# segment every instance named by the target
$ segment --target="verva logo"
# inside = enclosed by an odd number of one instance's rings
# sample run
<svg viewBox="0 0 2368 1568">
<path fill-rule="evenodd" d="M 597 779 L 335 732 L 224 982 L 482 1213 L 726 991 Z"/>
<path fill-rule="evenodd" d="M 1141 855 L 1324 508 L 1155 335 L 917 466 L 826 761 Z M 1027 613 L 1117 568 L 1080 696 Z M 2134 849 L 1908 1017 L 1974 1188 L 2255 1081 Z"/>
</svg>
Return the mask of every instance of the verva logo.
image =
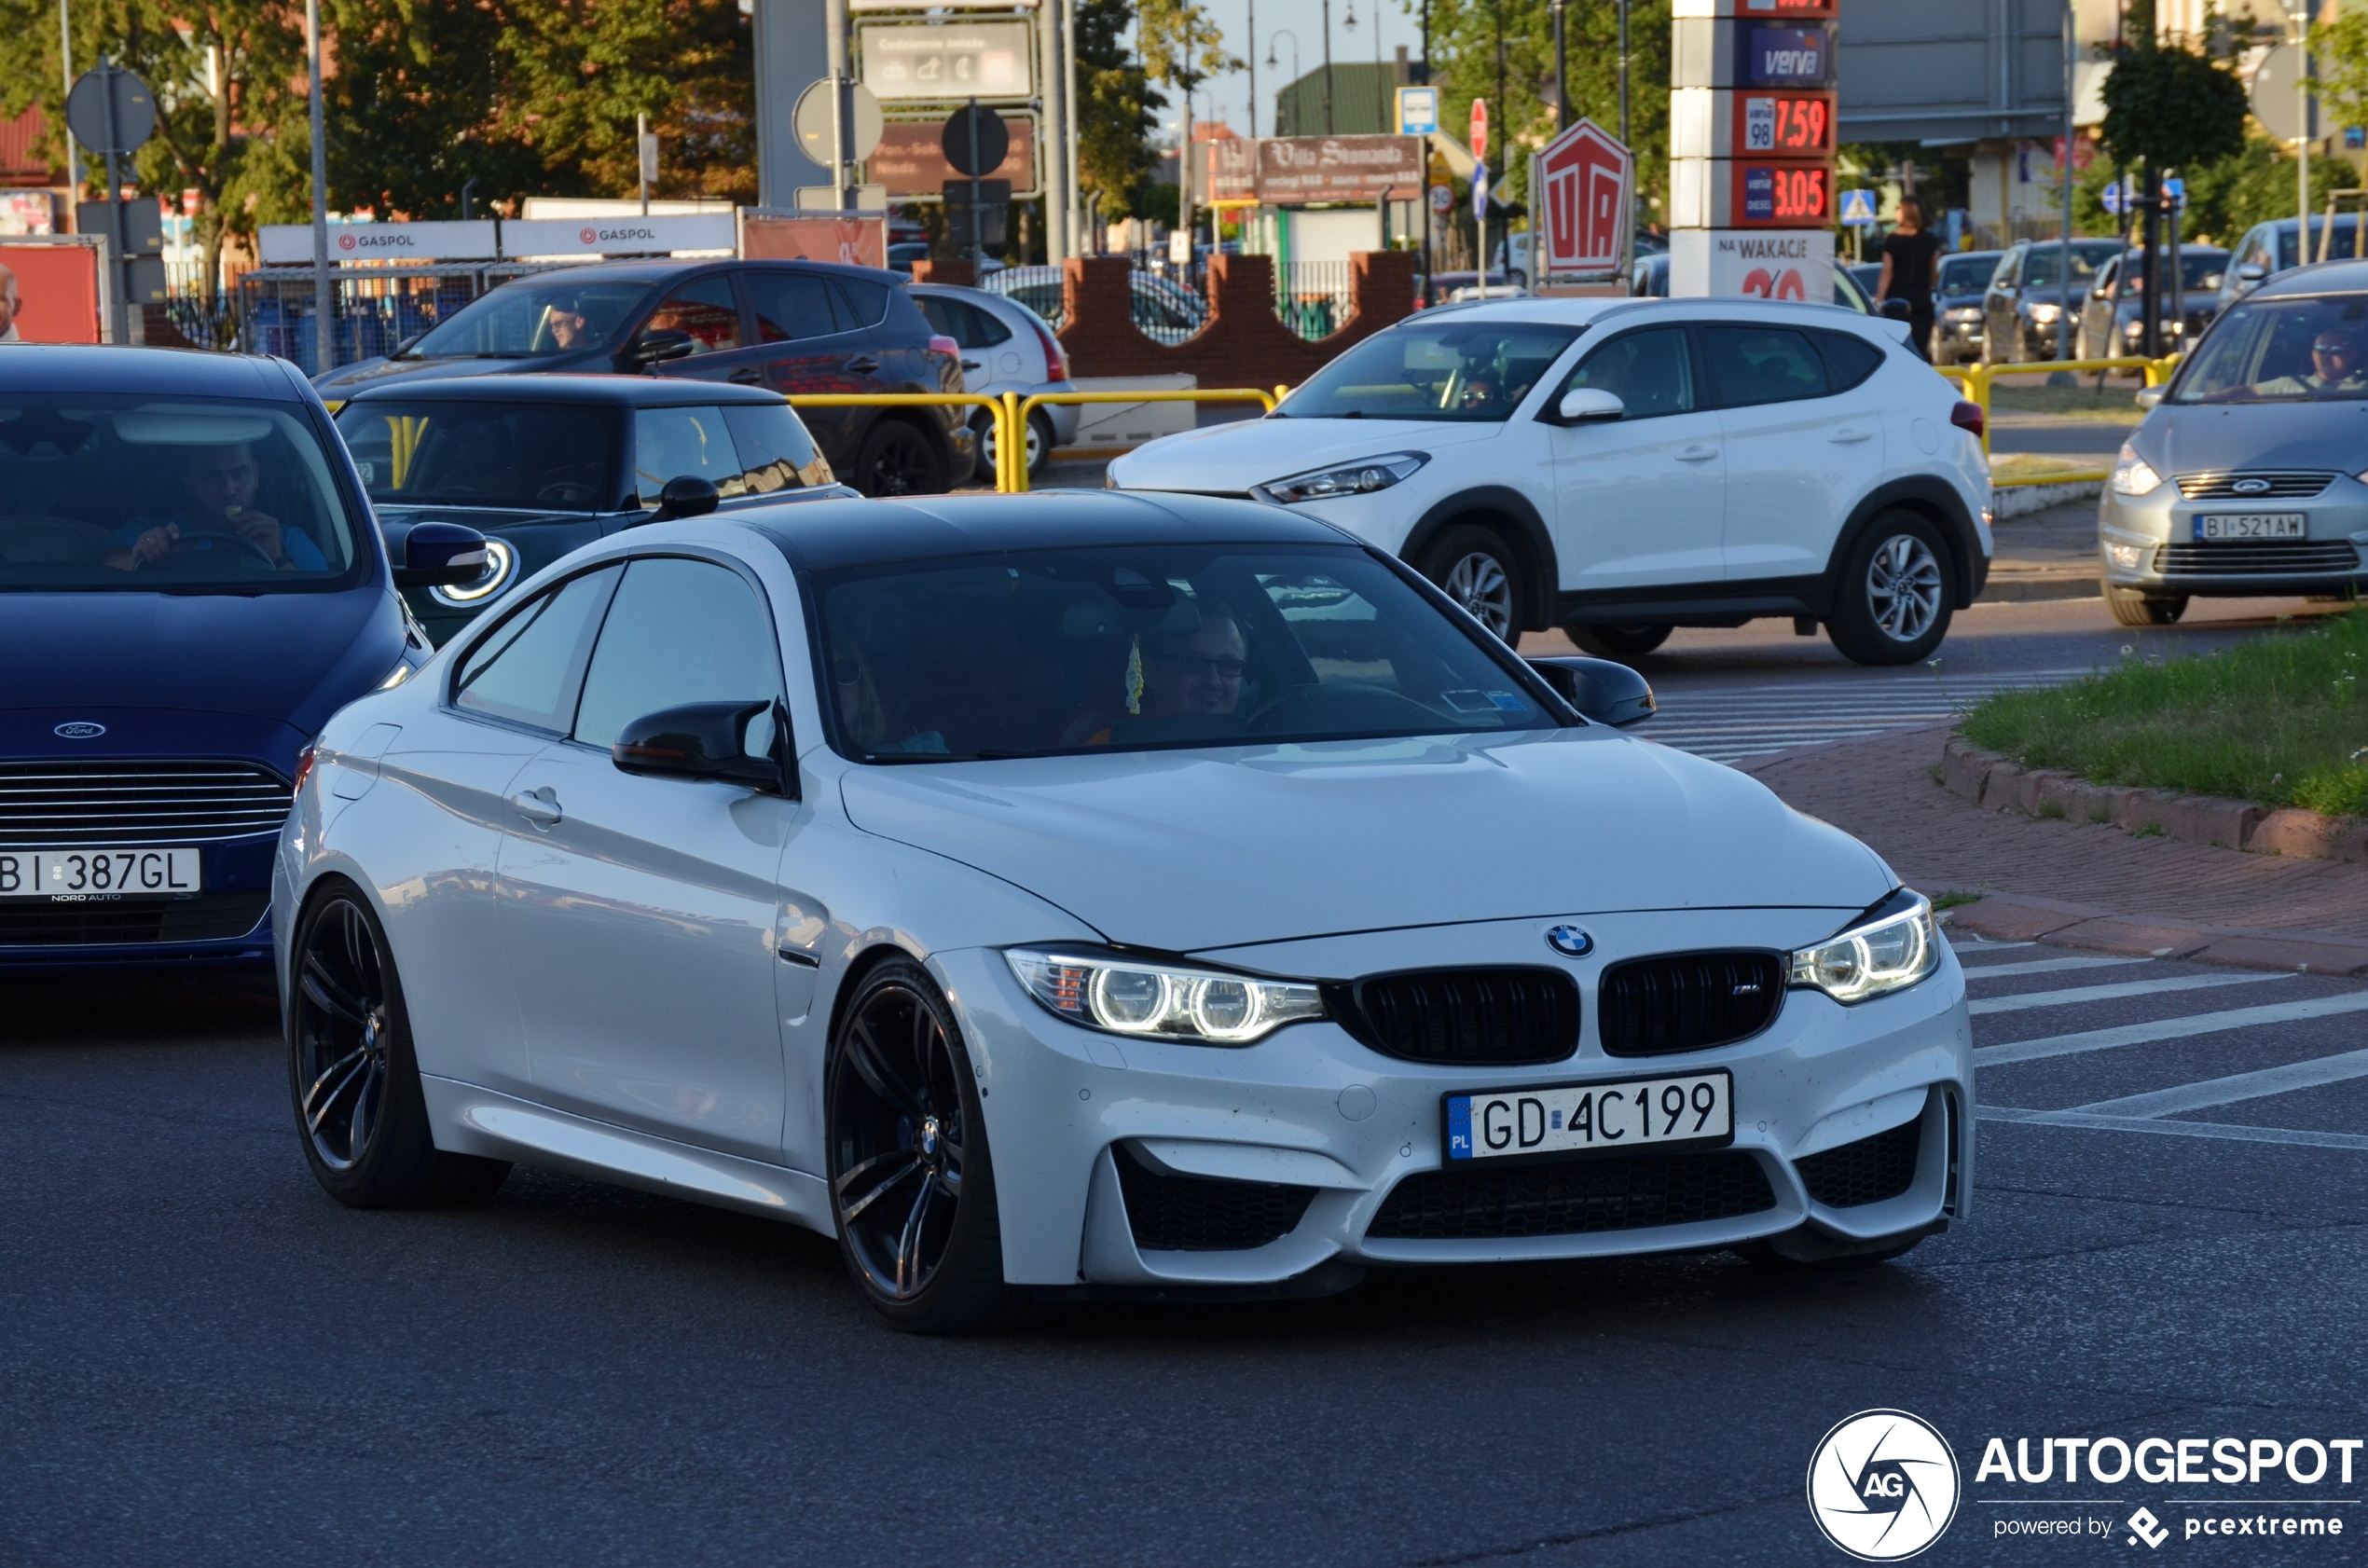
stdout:
<svg viewBox="0 0 2368 1568">
<path fill-rule="evenodd" d="M 339 249 L 350 252 L 355 249 L 356 241 L 353 235 L 344 234 L 338 237 Z"/>
</svg>

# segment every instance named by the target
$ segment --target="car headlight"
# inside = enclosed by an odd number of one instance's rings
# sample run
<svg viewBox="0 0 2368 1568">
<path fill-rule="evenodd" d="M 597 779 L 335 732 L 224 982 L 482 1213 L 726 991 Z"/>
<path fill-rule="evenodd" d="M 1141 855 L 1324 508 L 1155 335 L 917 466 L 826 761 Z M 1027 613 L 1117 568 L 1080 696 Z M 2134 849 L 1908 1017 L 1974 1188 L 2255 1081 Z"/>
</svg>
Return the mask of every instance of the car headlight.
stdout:
<svg viewBox="0 0 2368 1568">
<path fill-rule="evenodd" d="M 2038 303 L 2030 307 L 2031 319 L 2037 324 L 2051 324 L 2058 321 L 2061 313 L 2060 306 L 2049 303 Z"/>
<path fill-rule="evenodd" d="M 1948 313 L 1948 319 L 1955 323 L 1976 323 L 1982 319 L 1982 310 L 1976 307 L 1964 307 L 1950 309 Z"/>
<path fill-rule="evenodd" d="M 1816 988 L 1842 1003 L 1851 1004 L 1911 986 L 1930 975 L 1939 964 L 1940 945 L 1930 901 L 1903 887 L 1848 928 L 1823 942 L 1791 953 L 1790 984 Z"/>
<path fill-rule="evenodd" d="M 1326 1016 L 1319 987 L 1312 983 L 1271 981 L 1220 971 L 1141 963 L 1111 956 L 1093 956 L 1060 951 L 1015 949 L 1005 953 L 1012 970 L 1036 999 L 1053 1013 L 1069 1022 L 1120 1035 L 1220 1046 L 1245 1046 L 1290 1023 Z"/>
<path fill-rule="evenodd" d="M 2120 448 L 2111 478 L 2111 487 L 2115 493 L 2131 496 L 2144 495 L 2155 489 L 2162 482 L 2157 473 L 2136 454 L 2132 446 L 2126 442 Z"/>
<path fill-rule="evenodd" d="M 1356 463 L 1292 476 L 1252 488 L 1251 494 L 1284 504 L 1378 491 L 1391 487 L 1410 476 L 1428 461 L 1427 453 L 1397 452 L 1364 460 Z"/>
<path fill-rule="evenodd" d="M 473 607 L 498 594 L 515 579 L 518 571 L 518 558 L 515 550 L 506 541 L 489 537 L 486 540 L 487 566 L 478 577 L 464 585 L 431 586 L 428 590 L 430 598 L 436 602 L 453 608 Z"/>
<path fill-rule="evenodd" d="M 2127 571 L 2137 571 L 2142 564 L 2145 547 L 2136 544 L 2108 543 L 2106 547 L 2111 563 L 2116 568 Z"/>
</svg>

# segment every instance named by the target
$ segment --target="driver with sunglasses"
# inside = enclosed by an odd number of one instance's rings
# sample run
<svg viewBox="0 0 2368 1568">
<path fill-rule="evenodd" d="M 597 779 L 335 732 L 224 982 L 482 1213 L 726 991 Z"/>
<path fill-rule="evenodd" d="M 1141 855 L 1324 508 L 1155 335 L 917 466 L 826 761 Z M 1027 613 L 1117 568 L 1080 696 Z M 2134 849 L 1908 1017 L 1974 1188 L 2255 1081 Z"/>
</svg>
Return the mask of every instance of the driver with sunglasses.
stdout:
<svg viewBox="0 0 2368 1568">
<path fill-rule="evenodd" d="M 2317 333 L 2311 347 L 2312 371 L 2300 377 L 2285 376 L 2263 383 L 2255 390 L 2259 395 L 2323 397 L 2368 395 L 2368 374 L 2364 374 L 2359 347 L 2354 336 L 2342 328 L 2329 328 Z"/>
<path fill-rule="evenodd" d="M 104 561 L 117 570 L 133 571 L 168 555 L 199 551 L 226 550 L 268 560 L 276 571 L 326 571 L 327 564 L 314 542 L 302 531 L 252 508 L 260 477 L 253 449 L 245 444 L 191 450 L 184 461 L 182 480 L 188 505 L 161 523 L 137 519 L 114 531 Z"/>
</svg>

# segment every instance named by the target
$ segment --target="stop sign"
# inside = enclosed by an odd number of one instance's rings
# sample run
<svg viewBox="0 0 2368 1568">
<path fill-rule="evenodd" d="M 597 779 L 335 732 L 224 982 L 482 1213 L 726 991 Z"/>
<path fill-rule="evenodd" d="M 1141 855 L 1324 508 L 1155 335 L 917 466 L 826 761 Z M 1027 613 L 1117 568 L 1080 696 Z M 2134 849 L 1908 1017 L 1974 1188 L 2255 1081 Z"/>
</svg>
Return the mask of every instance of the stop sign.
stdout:
<svg viewBox="0 0 2368 1568">
<path fill-rule="evenodd" d="M 1619 267 L 1631 204 L 1632 163 L 1628 148 L 1590 120 L 1582 118 L 1537 155 L 1533 199 L 1542 199 L 1546 245 L 1541 273 L 1546 277 L 1611 273 Z"/>
<path fill-rule="evenodd" d="M 1475 158 L 1484 158 L 1487 151 L 1488 125 L 1488 113 L 1485 100 L 1475 98 L 1471 108 L 1469 144 Z"/>
</svg>

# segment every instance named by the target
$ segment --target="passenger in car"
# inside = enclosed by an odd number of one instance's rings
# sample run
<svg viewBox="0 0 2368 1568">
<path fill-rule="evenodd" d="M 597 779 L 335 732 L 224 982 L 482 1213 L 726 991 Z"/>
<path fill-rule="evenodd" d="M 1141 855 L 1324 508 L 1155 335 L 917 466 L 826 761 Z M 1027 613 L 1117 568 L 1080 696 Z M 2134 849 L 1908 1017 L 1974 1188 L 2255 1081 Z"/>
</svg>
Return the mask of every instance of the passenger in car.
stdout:
<svg viewBox="0 0 2368 1568">
<path fill-rule="evenodd" d="M 244 540 L 281 571 L 325 571 L 329 568 L 317 544 L 302 531 L 252 507 L 262 476 L 252 447 L 244 443 L 218 447 L 191 449 L 183 460 L 182 479 L 189 505 L 158 523 L 137 517 L 112 533 L 104 564 L 120 571 L 134 571 L 169 554 L 189 550 L 236 549 L 227 539 Z"/>
</svg>

